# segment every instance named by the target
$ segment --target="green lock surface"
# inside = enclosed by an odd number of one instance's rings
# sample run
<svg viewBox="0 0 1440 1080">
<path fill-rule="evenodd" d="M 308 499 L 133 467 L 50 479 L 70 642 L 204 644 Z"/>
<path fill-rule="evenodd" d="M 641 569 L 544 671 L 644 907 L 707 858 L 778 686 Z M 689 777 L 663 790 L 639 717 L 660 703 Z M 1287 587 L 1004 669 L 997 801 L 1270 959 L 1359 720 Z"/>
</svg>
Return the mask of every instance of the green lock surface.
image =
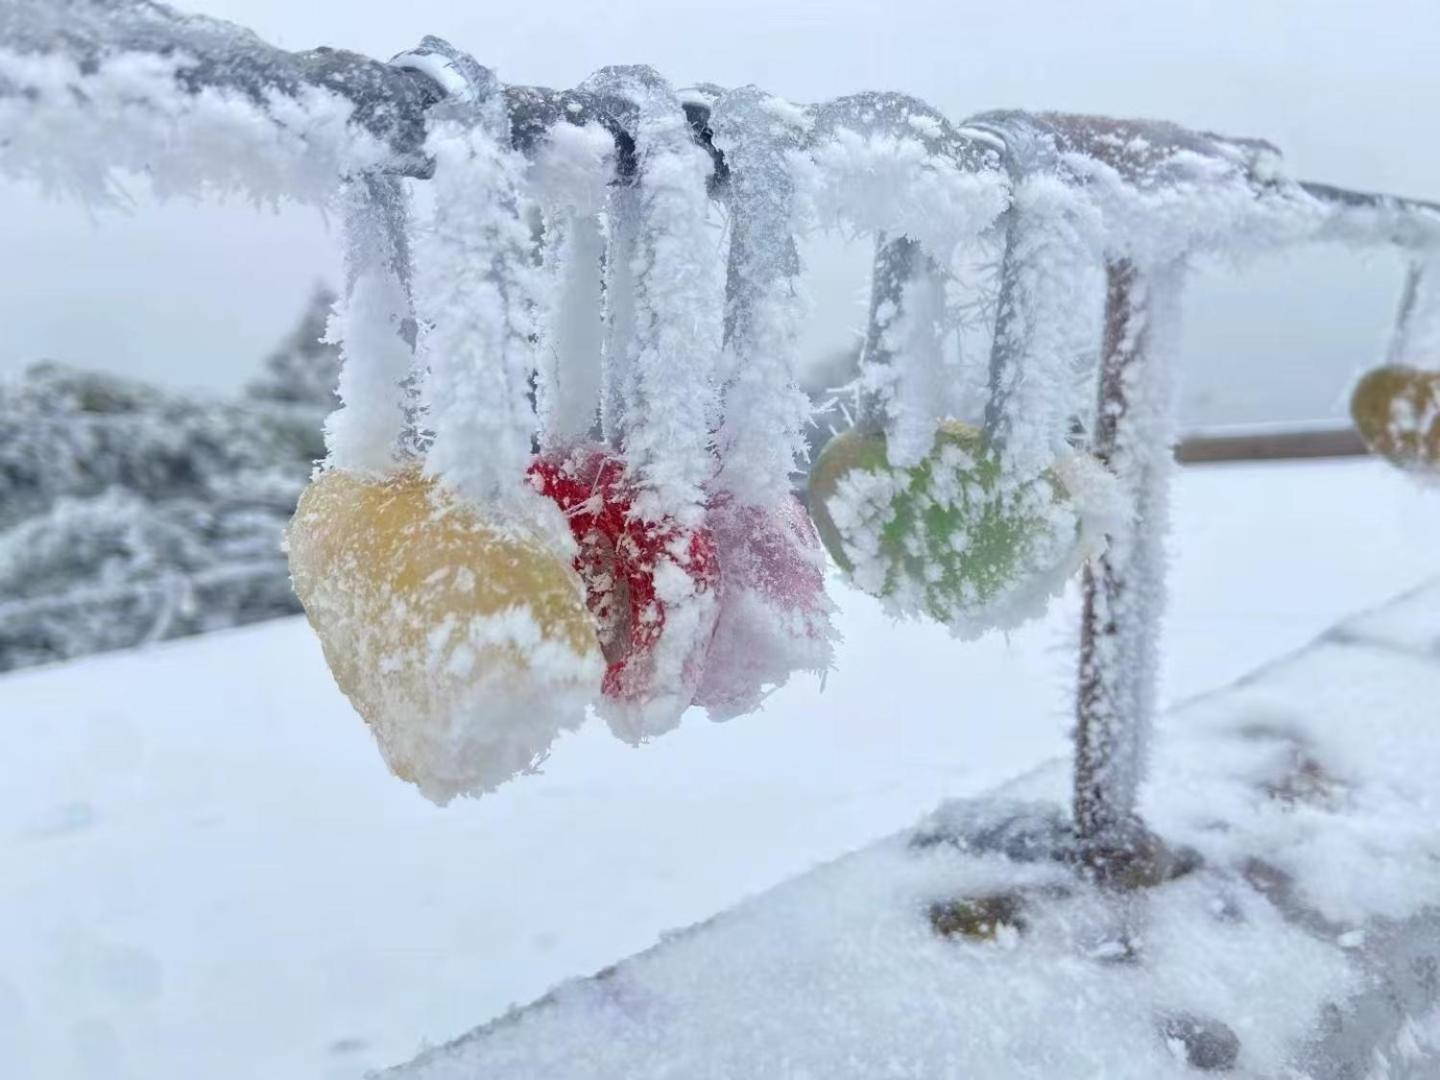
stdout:
<svg viewBox="0 0 1440 1080">
<path fill-rule="evenodd" d="M 1030 573 L 1037 540 L 1047 532 L 1049 515 L 1036 502 L 1036 482 L 1049 486 L 1048 502 L 1065 494 L 1053 474 L 999 497 L 1000 464 L 987 451 L 983 431 L 971 425 L 949 420 L 938 429 L 931 452 L 917 465 L 899 470 L 888 462 L 885 436 L 881 432 L 849 430 L 831 440 L 819 456 L 810 476 L 810 511 L 825 547 L 848 577 L 855 570 L 829 506 L 845 477 L 861 472 L 900 475 L 904 479 L 891 499 L 889 518 L 880 531 L 879 548 L 886 570 L 883 586 L 873 594 L 891 597 L 908 581 L 923 587 L 927 614 L 945 623 L 983 606 Z M 947 448 L 959 449 L 967 458 L 947 477 L 942 457 Z M 964 496 L 955 502 L 935 496 L 942 489 L 959 490 Z"/>
</svg>

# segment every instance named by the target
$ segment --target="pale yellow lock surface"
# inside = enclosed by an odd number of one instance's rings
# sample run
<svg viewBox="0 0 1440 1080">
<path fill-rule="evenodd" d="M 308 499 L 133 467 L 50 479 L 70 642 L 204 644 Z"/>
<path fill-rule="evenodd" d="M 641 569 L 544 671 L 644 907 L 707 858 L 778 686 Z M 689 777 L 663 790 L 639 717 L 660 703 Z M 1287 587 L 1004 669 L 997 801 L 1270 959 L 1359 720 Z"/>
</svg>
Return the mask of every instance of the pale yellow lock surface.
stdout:
<svg viewBox="0 0 1440 1080">
<path fill-rule="evenodd" d="M 490 789 L 510 776 L 533 767 L 558 731 L 580 723 L 586 702 L 597 695 L 603 662 L 581 582 L 567 558 L 529 529 L 493 524 L 413 470 L 377 479 L 333 469 L 320 474 L 303 493 L 288 534 L 292 580 L 337 683 L 372 728 L 391 769 L 437 801 Z"/>
</svg>

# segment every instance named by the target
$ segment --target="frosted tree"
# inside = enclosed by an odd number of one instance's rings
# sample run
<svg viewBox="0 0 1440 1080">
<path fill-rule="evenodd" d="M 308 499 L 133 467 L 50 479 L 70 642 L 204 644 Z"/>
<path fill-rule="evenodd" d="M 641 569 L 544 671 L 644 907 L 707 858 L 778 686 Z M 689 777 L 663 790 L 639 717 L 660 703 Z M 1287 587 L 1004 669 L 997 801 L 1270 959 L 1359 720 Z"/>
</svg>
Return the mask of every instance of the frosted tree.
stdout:
<svg viewBox="0 0 1440 1080">
<path fill-rule="evenodd" d="M 293 613 L 298 610 L 279 543 L 314 459 L 322 454 L 321 423 L 330 405 L 336 359 L 320 340 L 330 299 L 319 293 L 294 333 L 265 362 L 260 376 L 238 400 L 206 400 L 122 377 L 41 363 L 0 385 L 0 616 L 0 669 L 25 666 Z"/>
<path fill-rule="evenodd" d="M 340 363 L 338 348 L 327 340 L 327 328 L 337 297 L 327 286 L 318 285 L 314 290 L 295 328 L 263 361 L 261 372 L 245 386 L 245 395 L 251 398 L 308 407 L 329 412 L 335 406 L 335 392 Z"/>
</svg>

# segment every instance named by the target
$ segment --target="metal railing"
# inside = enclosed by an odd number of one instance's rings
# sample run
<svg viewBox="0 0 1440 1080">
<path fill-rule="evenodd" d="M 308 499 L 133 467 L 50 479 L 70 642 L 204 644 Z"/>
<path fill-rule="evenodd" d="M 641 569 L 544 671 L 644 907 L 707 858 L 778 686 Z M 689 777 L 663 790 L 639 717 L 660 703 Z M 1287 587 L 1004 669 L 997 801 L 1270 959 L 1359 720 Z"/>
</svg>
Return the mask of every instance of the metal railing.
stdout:
<svg viewBox="0 0 1440 1080">
<path fill-rule="evenodd" d="M 1400 247 L 1420 259 L 1440 245 L 1440 204 L 1288 179 L 1271 144 L 1196 132 L 1169 123 L 1054 114 L 983 113 L 957 125 L 921 100 L 890 92 L 794 106 L 752 88 L 697 87 L 677 92 L 649 68 L 610 68 L 571 90 L 506 85 L 462 51 L 432 37 L 388 63 L 335 49 L 284 52 L 229 24 L 183 15 L 148 0 L 13 0 L 0 13 L 0 162 L 9 173 L 102 194 L 111 170 L 146 166 L 163 183 L 232 183 L 262 196 L 326 197 L 344 184 L 348 290 L 385 287 L 402 347 L 389 358 L 391 381 L 410 386 L 408 400 L 346 403 L 417 450 L 451 437 L 442 414 L 418 431 L 409 356 L 427 314 L 410 270 L 409 213 L 400 179 L 430 180 L 437 172 L 431 137 L 442 124 L 537 161 L 562 128 L 605 132 L 609 235 L 579 235 L 595 207 L 577 204 L 561 239 L 602 255 L 611 274 L 621 273 L 650 239 L 638 191 L 644 175 L 682 137 L 709 156 L 707 191 L 728 210 L 731 238 L 725 277 L 725 341 L 738 357 L 756 362 L 769 344 L 766 304 L 793 287 L 800 271 L 793 203 L 796 170 L 815 173 L 837 219 L 876 241 L 859 422 L 903 434 L 903 363 L 888 332 L 917 282 L 942 280 L 955 247 L 986 241 L 1002 249 L 989 360 L 985 434 L 1003 469 L 1025 476 L 1075 441 L 1072 412 L 1049 390 L 1073 370 L 1074 357 L 1052 331 L 1073 314 L 1075 279 L 1103 251 L 1106 311 L 1086 447 L 1117 477 L 1125 510 L 1104 555 L 1087 568 L 1077 711 L 1076 828 L 1094 859 L 1123 858 L 1142 831 L 1134 807 L 1154 702 L 1169 427 L 1163 355 L 1187 258 L 1196 252 L 1239 245 L 1260 248 L 1324 239 Z M 599 389 L 601 419 L 609 437 L 644 418 L 623 416 L 614 368 Z M 855 187 L 885 159 L 895 164 L 899 199 L 878 201 Z M 481 250 L 502 286 L 531 254 L 497 243 Z M 228 153 L 276 155 L 254 184 L 243 171 L 210 168 Z M 90 139 L 48 139 L 45 126 L 90 119 L 104 126 Z M 528 213 L 515 191 L 494 191 L 500 210 L 519 220 Z M 648 284 L 611 277 L 599 286 L 615 295 Z M 655 335 L 656 327 L 633 321 L 610 334 Z M 1410 307 L 1402 302 L 1397 338 L 1405 333 Z M 528 302 L 498 286 L 503 304 Z M 524 334 L 510 344 L 524 360 Z"/>
</svg>

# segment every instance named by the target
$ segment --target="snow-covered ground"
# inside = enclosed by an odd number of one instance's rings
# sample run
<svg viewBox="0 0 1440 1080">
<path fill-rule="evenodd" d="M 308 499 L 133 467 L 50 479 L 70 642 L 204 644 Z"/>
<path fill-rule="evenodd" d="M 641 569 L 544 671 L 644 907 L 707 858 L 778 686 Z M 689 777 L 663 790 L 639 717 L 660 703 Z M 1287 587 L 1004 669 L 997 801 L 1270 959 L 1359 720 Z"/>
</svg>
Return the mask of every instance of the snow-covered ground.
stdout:
<svg viewBox="0 0 1440 1080">
<path fill-rule="evenodd" d="M 1440 761 L 1434 703 L 1440 699 L 1440 585 L 1438 578 L 1249 676 L 1169 713 L 1158 734 L 1145 815 L 1169 841 L 1192 846 L 1204 861 L 1158 888 L 1120 895 L 1084 881 L 1053 855 L 1070 773 L 1058 760 L 978 799 L 951 801 L 919 825 L 791 880 L 592 977 L 576 981 L 384 1076 L 399 1080 L 751 1080 L 756 1077 L 1048 1080 L 1188 1080 L 1200 1068 L 1251 1080 L 1432 1080 L 1440 1070 L 1440 1049 L 1426 1032 L 1440 996 L 1440 843 L 1434 780 Z M 967 940 L 978 900 L 1005 897 L 1010 911 Z"/>
<path fill-rule="evenodd" d="M 542 775 L 521 779 L 491 797 L 438 810 L 385 772 L 366 730 L 334 689 L 308 628 L 297 619 L 5 678 L 0 692 L 0 1077 L 13 1078 L 349 1077 L 406 1058 L 574 975 L 594 970 L 791 875 L 911 823 L 943 797 L 974 794 L 1064 751 L 1076 602 L 1070 595 L 1045 621 L 1010 636 L 959 646 L 933 627 L 889 624 L 869 599 L 836 588 L 846 640 L 824 692 L 804 682 L 777 693 L 762 713 L 716 727 L 693 715 L 676 733 L 634 752 L 593 725 L 561 741 Z M 1440 572 L 1440 498 L 1370 461 L 1189 470 L 1176 483 L 1173 597 L 1165 639 L 1167 701 L 1188 697 L 1301 645 L 1333 622 Z"/>
</svg>

